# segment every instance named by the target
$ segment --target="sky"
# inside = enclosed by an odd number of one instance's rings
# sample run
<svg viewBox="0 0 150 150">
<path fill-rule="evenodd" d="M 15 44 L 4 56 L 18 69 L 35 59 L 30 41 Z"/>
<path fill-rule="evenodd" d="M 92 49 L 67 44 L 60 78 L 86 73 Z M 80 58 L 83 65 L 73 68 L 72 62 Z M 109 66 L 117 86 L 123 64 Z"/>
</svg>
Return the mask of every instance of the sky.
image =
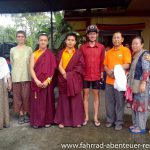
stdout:
<svg viewBox="0 0 150 150">
<path fill-rule="evenodd" d="M 14 23 L 11 18 L 11 15 L 6 14 L 8 15 L 1 15 L 0 13 L 0 25 L 7 26 L 13 26 L 14 24 Z"/>
</svg>

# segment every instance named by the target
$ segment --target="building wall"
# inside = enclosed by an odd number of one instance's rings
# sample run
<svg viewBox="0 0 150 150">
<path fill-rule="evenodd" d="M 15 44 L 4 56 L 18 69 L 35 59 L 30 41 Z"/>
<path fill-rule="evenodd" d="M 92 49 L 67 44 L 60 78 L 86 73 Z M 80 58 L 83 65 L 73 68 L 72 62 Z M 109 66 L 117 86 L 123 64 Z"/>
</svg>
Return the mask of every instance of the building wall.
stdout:
<svg viewBox="0 0 150 150">
<path fill-rule="evenodd" d="M 141 33 L 144 39 L 145 44 L 144 45 L 146 49 L 149 49 L 150 43 L 150 18 L 148 17 L 103 17 L 105 18 L 100 17 L 98 18 L 92 18 L 91 20 L 91 24 L 116 24 L 114 25 L 119 24 L 117 25 L 122 24 L 132 24 L 145 23 L 145 29 L 141 32 L 143 33 Z"/>
<path fill-rule="evenodd" d="M 150 17 L 94 17 L 90 19 L 91 24 L 108 24 L 112 25 L 115 24 L 113 25 L 130 24 L 134 24 L 145 23 L 145 27 L 142 32 L 143 33 L 141 33 L 143 37 L 145 42 L 144 46 L 146 49 L 150 49 Z M 82 22 L 82 20 L 78 21 L 69 21 L 72 26 L 75 30 L 77 30 L 82 34 L 86 33 L 85 32 L 86 26 L 87 25 L 85 20 L 84 22 L 84 18 Z"/>
</svg>

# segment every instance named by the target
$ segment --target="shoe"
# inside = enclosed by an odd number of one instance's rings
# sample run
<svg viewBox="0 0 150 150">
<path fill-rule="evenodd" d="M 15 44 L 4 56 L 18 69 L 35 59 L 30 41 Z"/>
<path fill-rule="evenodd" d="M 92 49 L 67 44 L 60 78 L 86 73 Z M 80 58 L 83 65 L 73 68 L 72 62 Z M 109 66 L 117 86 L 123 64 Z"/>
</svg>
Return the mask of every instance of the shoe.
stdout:
<svg viewBox="0 0 150 150">
<path fill-rule="evenodd" d="M 10 128 L 10 125 L 6 125 L 8 126 L 4 126 L 4 128 Z"/>
<path fill-rule="evenodd" d="M 48 124 L 43 127 L 48 128 L 52 125 Z"/>
<path fill-rule="evenodd" d="M 96 127 L 98 127 L 102 124 L 98 121 L 94 121 L 94 126 Z"/>
<path fill-rule="evenodd" d="M 120 126 L 115 126 L 115 130 L 118 131 L 120 131 L 122 129 L 122 125 L 118 125 Z"/>
<path fill-rule="evenodd" d="M 24 124 L 24 116 L 22 114 L 20 117 L 19 115 L 18 122 L 20 124 Z"/>
<path fill-rule="evenodd" d="M 27 114 L 25 115 L 24 116 L 24 121 L 25 123 L 29 123 L 29 115 Z"/>
<path fill-rule="evenodd" d="M 114 126 L 114 124 L 112 123 L 108 123 L 110 122 L 106 123 L 106 127 L 109 128 Z"/>
</svg>

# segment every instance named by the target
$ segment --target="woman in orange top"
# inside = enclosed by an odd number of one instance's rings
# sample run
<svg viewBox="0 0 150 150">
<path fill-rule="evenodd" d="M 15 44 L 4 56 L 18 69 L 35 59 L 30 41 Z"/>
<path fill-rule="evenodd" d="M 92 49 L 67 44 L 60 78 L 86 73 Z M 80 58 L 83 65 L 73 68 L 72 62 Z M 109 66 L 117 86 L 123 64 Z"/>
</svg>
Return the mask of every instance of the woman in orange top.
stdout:
<svg viewBox="0 0 150 150">
<path fill-rule="evenodd" d="M 81 91 L 82 93 L 82 79 L 84 64 L 82 53 L 78 50 L 75 50 L 76 39 L 76 35 L 73 33 L 71 33 L 66 36 L 66 40 L 65 41 L 66 45 L 65 49 L 61 50 L 58 55 L 59 72 L 58 77 L 59 97 L 56 113 L 55 118 L 55 124 L 59 124 L 59 128 L 64 128 L 64 126 L 79 127 L 81 127 L 81 123 L 82 125 L 84 121 L 84 118 L 83 103 Z"/>
</svg>

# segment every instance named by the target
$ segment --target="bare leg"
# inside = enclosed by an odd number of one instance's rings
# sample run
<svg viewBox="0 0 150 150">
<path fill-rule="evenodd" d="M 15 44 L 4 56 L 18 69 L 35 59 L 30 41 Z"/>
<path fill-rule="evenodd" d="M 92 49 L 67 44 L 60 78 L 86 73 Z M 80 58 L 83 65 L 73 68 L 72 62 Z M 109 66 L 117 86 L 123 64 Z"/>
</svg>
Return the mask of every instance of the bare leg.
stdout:
<svg viewBox="0 0 150 150">
<path fill-rule="evenodd" d="M 88 121 L 89 119 L 89 113 L 88 112 L 89 104 L 88 100 L 89 102 L 89 88 L 85 88 L 87 89 L 83 89 L 83 101 L 84 105 L 85 117 L 85 121 Z"/>
<path fill-rule="evenodd" d="M 23 116 L 24 114 L 23 110 L 22 112 L 21 110 L 19 113 L 19 116 Z"/>
<path fill-rule="evenodd" d="M 99 90 L 95 89 L 92 90 L 94 97 L 94 121 L 97 122 L 98 122 L 98 117 L 99 109 L 100 101 Z"/>
</svg>

